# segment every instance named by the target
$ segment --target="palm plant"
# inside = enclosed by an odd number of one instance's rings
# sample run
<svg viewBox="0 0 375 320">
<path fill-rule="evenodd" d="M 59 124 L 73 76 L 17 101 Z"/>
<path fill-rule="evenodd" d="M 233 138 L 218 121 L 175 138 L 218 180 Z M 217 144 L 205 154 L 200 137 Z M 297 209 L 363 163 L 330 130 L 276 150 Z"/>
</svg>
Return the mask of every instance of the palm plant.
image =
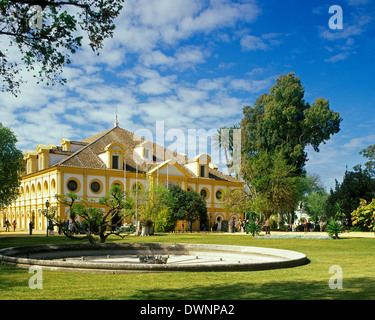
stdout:
<svg viewBox="0 0 375 320">
<path fill-rule="evenodd" d="M 230 174 L 232 173 L 233 169 L 233 164 L 234 138 L 234 130 L 239 130 L 241 126 L 235 125 L 234 125 L 230 127 L 229 128 L 225 126 L 220 128 L 217 132 L 213 137 L 213 147 L 217 150 L 223 150 L 227 167 Z"/>
<path fill-rule="evenodd" d="M 260 234 L 261 230 L 261 229 L 260 225 L 256 222 L 254 221 L 250 221 L 246 226 L 245 230 L 247 233 L 251 233 L 253 237 L 256 235 Z"/>
<path fill-rule="evenodd" d="M 335 239 L 339 239 L 338 235 L 341 233 L 342 233 L 343 229 L 344 229 L 341 223 L 337 221 L 333 220 L 331 220 L 328 224 L 326 228 L 327 232 L 328 232 L 329 236 Z"/>
</svg>

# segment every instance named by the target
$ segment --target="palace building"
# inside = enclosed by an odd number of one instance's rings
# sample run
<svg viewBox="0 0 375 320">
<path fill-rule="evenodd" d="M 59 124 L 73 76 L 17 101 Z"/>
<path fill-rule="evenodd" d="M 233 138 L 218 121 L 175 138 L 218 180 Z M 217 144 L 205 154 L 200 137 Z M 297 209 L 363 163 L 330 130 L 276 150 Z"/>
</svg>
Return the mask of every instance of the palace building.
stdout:
<svg viewBox="0 0 375 320">
<path fill-rule="evenodd" d="M 35 151 L 27 151 L 24 157 L 26 161 L 26 171 L 22 178 L 20 186 L 20 196 L 11 205 L 0 212 L 1 226 L 7 219 L 11 223 L 15 220 L 17 224 L 17 229 L 27 229 L 31 220 L 36 230 L 46 230 L 46 219 L 39 211 L 44 208 L 47 199 L 51 206 L 56 206 L 58 213 L 63 220 L 69 219 L 67 206 L 60 203 L 55 199 L 55 194 L 67 195 L 70 191 L 76 193 L 80 199 L 86 198 L 96 202 L 107 194 L 112 185 L 117 184 L 127 191 L 132 192 L 138 188 L 146 188 L 152 184 L 159 184 L 168 187 L 173 184 L 178 184 L 183 190 L 193 190 L 204 196 L 207 203 L 208 215 L 211 224 L 218 223 L 218 230 L 234 217 L 238 222 L 239 216 L 225 211 L 222 207 L 222 194 L 226 188 L 243 188 L 243 183 L 228 175 L 221 173 L 211 162 L 210 156 L 206 154 L 197 155 L 194 159 L 189 159 L 183 154 L 178 154 L 119 127 L 117 122 L 111 129 L 78 142 L 67 139 L 61 139 L 61 146 L 49 145 L 38 145 Z M 199 221 L 193 225 L 193 230 L 199 230 Z M 178 223 L 176 230 L 181 227 Z"/>
</svg>

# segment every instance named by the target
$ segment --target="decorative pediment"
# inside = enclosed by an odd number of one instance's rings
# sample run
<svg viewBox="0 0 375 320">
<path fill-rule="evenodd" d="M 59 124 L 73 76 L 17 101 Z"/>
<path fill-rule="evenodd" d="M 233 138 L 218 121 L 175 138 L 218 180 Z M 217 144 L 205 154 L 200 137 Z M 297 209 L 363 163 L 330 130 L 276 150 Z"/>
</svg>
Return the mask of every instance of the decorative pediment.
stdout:
<svg viewBox="0 0 375 320">
<path fill-rule="evenodd" d="M 156 174 L 174 176 L 190 177 L 191 176 L 187 170 L 181 165 L 172 159 L 170 159 L 161 163 L 149 171 L 148 170 L 148 174 Z"/>
</svg>

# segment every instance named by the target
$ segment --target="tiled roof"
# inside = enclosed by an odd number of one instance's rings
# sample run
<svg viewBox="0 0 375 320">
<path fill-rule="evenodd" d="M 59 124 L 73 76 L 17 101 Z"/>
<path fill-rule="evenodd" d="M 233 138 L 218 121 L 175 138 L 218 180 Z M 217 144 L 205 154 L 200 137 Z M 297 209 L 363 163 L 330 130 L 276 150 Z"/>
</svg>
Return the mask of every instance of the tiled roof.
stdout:
<svg viewBox="0 0 375 320">
<path fill-rule="evenodd" d="M 145 173 L 159 165 L 161 163 L 147 163 L 133 150 L 138 146 L 146 142 L 153 146 L 153 154 L 164 158 L 161 160 L 176 159 L 176 165 L 183 167 L 184 171 L 189 174 L 192 178 L 198 178 L 193 172 L 183 165 L 186 160 L 185 156 L 171 151 L 161 146 L 147 140 L 119 127 L 115 127 L 108 130 L 85 139 L 81 141 L 83 147 L 63 160 L 53 166 L 73 167 L 95 169 L 107 169 L 104 162 L 100 159 L 99 154 L 103 153 L 108 145 L 112 143 L 119 143 L 125 146 L 126 150 L 124 155 L 126 166 L 126 171 L 131 172 L 135 172 L 138 168 L 138 172 Z M 232 177 L 224 174 L 217 170 L 209 168 L 209 178 L 216 180 L 227 181 L 239 181 Z M 114 169 L 108 169 L 109 170 L 116 170 Z"/>
</svg>

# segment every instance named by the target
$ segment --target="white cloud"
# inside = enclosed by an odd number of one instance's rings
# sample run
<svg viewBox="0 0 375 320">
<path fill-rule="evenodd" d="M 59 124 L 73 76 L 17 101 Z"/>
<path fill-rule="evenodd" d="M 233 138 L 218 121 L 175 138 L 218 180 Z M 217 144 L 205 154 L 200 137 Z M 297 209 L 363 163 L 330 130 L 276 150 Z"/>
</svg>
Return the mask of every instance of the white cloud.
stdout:
<svg viewBox="0 0 375 320">
<path fill-rule="evenodd" d="M 342 61 L 348 58 L 350 54 L 349 52 L 341 52 L 343 53 L 339 53 L 329 58 L 326 58 L 325 61 L 328 62 L 333 62 L 333 63 L 335 62 Z"/>
<path fill-rule="evenodd" d="M 161 44 L 176 45 L 180 40 L 187 39 L 196 34 L 207 34 L 220 28 L 235 26 L 238 21 L 252 22 L 258 17 L 260 11 L 255 1 L 251 1 L 234 3 L 228 0 L 153 0 L 151 4 L 149 0 L 129 0 L 124 7 L 124 10 L 118 19 L 116 31 L 116 37 L 126 49 L 127 52 L 140 52 L 149 51 Z"/>
<path fill-rule="evenodd" d="M 266 50 L 268 49 L 268 45 L 260 38 L 252 35 L 245 35 L 241 40 L 241 46 L 243 50 L 248 51 Z"/>
<path fill-rule="evenodd" d="M 282 42 L 282 38 L 284 35 L 280 33 L 268 33 L 266 34 L 262 34 L 260 37 L 252 35 L 246 35 L 241 38 L 240 42 L 241 46 L 244 51 L 264 51 L 269 49 L 274 46 L 278 45 Z"/>
<path fill-rule="evenodd" d="M 320 152 L 316 152 L 310 147 L 307 148 L 308 156 L 309 160 L 306 165 L 307 172 L 311 173 L 315 173 L 319 172 L 323 184 L 328 188 L 334 188 L 335 180 L 341 181 L 347 167 L 350 171 L 356 164 L 363 164 L 365 159 L 359 154 L 361 150 L 374 143 L 375 135 L 367 135 L 360 137 L 350 137 L 340 134 L 332 137 L 327 143 L 320 146 Z"/>
<path fill-rule="evenodd" d="M 68 81 L 65 86 L 48 87 L 42 84 L 37 85 L 31 73 L 23 74 L 28 83 L 21 87 L 22 93 L 17 99 L 7 94 L 0 95 L 0 116 L 3 124 L 13 127 L 24 149 L 32 149 L 39 143 L 59 143 L 61 138 L 81 139 L 106 129 L 114 123 L 116 104 L 121 126 L 133 131 L 143 123 L 149 126 L 154 125 L 156 120 L 164 120 L 172 128 L 216 128 L 230 121 L 237 123 L 241 115 L 244 101 L 231 96 L 231 91 L 244 90 L 246 84 L 254 88 L 262 87 L 261 80 L 254 81 L 250 75 L 246 75 L 245 79 L 219 76 L 209 79 L 209 74 L 199 74 L 196 70 L 197 66 L 204 63 L 212 56 L 215 45 L 211 46 L 206 42 L 194 43 L 195 36 L 209 38 L 213 35 L 219 39 L 229 38 L 225 33 L 231 28 L 237 29 L 239 24 L 253 22 L 261 14 L 256 1 L 206 0 L 128 0 L 124 5 L 124 10 L 117 19 L 114 39 L 106 39 L 98 57 L 89 47 L 86 38 L 84 45 L 72 58 L 72 65 L 64 67 L 63 75 Z M 268 44 L 272 36 L 264 39 Z M 194 73 L 193 79 L 187 77 Z"/>
<path fill-rule="evenodd" d="M 341 30 L 337 30 L 333 31 L 324 27 L 319 27 L 320 36 L 324 39 L 332 41 L 336 40 L 345 39 L 345 40 L 351 37 L 360 35 L 363 31 L 363 29 L 358 25 L 348 25 L 350 26 L 346 26 Z"/>
<path fill-rule="evenodd" d="M 169 92 L 173 89 L 174 85 L 174 81 L 176 80 L 176 76 L 173 75 L 169 76 L 161 76 L 157 71 L 153 70 L 147 70 L 143 69 L 141 72 L 144 80 L 138 86 L 139 91 L 144 94 L 149 95 L 161 95 Z"/>
</svg>

